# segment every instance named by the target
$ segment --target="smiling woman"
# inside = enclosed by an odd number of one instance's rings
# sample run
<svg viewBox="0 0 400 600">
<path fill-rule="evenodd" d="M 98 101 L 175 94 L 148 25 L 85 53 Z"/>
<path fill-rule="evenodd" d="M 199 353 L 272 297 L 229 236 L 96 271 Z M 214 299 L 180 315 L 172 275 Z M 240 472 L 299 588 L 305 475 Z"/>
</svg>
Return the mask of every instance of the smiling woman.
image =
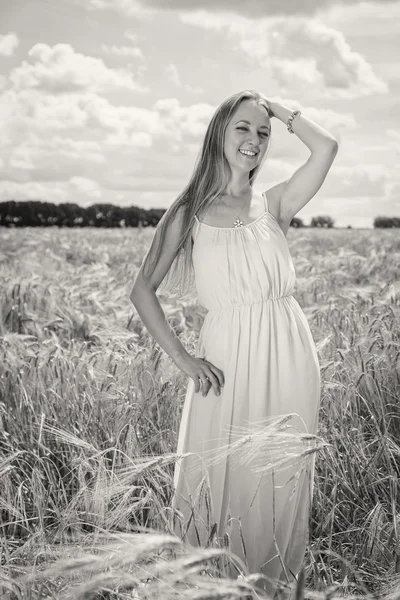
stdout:
<svg viewBox="0 0 400 600">
<path fill-rule="evenodd" d="M 265 106 L 250 99 L 242 101 L 237 110 L 235 116 L 227 125 L 225 132 L 223 149 L 225 158 L 229 165 L 231 173 L 231 182 L 226 187 L 225 191 L 220 193 L 218 199 L 211 206 L 207 206 L 207 224 L 218 226 L 222 223 L 229 217 L 229 213 L 235 213 L 234 226 L 243 225 L 257 217 L 262 209 L 260 199 L 253 201 L 253 188 L 249 179 L 249 169 L 260 169 L 266 156 L 269 146 L 270 123 L 269 108 L 266 110 Z M 244 171 L 243 164 L 247 164 Z"/>
<path fill-rule="evenodd" d="M 252 574 L 259 573 L 260 587 L 273 598 L 280 583 L 295 580 L 303 562 L 308 538 L 308 515 L 313 491 L 314 453 L 309 463 L 282 473 L 258 475 L 251 464 L 234 466 L 229 454 L 234 430 L 239 428 L 250 434 L 267 419 L 292 414 L 294 429 L 307 435 L 317 433 L 320 396 L 320 373 L 316 349 L 307 319 L 294 296 L 295 272 L 286 237 L 291 216 L 312 197 L 320 186 L 336 154 L 335 142 L 329 133 L 299 114 L 281 105 L 269 102 L 259 93 L 247 90 L 225 100 L 216 111 L 207 129 L 197 165 L 188 186 L 162 219 L 133 286 L 131 298 L 148 330 L 189 378 L 178 437 L 177 452 L 179 456 L 188 452 L 192 454 L 176 461 L 172 506 L 175 516 L 175 533 L 193 545 L 208 544 L 212 528 L 222 544 L 228 532 L 231 549 Z M 189 257 L 199 302 L 207 311 L 200 333 L 195 356 L 190 355 L 169 327 L 155 292 L 173 283 L 187 284 L 189 279 L 176 280 L 190 273 L 177 261 L 181 250 Z M 253 185 L 269 149 L 272 116 L 282 120 L 311 150 L 311 158 L 289 179 L 263 193 L 255 192 Z M 203 481 L 209 484 L 209 503 L 193 509 L 193 501 L 200 499 Z M 233 563 L 226 572 L 235 578 L 241 569 Z M 206 458 L 215 451 L 220 459 L 212 464 Z M 281 453 L 291 452 L 286 442 Z M 172 278 L 161 286 L 168 273 Z"/>
</svg>

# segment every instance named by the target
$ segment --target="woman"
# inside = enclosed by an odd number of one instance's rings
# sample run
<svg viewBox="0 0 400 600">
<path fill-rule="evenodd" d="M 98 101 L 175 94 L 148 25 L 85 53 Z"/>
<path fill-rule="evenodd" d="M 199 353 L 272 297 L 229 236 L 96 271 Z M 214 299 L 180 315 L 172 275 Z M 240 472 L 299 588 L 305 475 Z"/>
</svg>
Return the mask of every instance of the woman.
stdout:
<svg viewBox="0 0 400 600">
<path fill-rule="evenodd" d="M 193 452 L 202 460 L 209 451 L 223 447 L 231 441 L 233 428 L 246 426 L 251 432 L 251 424 L 269 417 L 290 413 L 300 416 L 295 426 L 302 432 L 317 433 L 320 395 L 320 375 L 316 349 L 305 315 L 294 297 L 295 271 L 286 238 L 291 220 L 311 199 L 320 188 L 337 153 L 338 143 L 328 132 L 304 116 L 250 89 L 227 98 L 217 109 L 209 125 L 189 184 L 163 216 L 133 286 L 131 298 L 149 332 L 189 378 L 178 439 L 178 453 Z M 306 550 L 314 464 L 311 460 L 311 487 L 304 473 L 295 486 L 286 484 L 288 477 L 257 476 L 249 467 L 233 467 L 228 457 L 212 466 L 204 467 L 204 460 L 194 461 L 195 456 L 176 461 L 172 507 L 183 516 L 177 520 L 176 533 L 194 545 L 207 543 L 214 522 L 219 537 L 229 532 L 231 550 L 245 562 L 251 572 L 264 574 L 261 585 L 272 598 L 280 581 L 292 581 L 299 572 Z M 310 157 L 291 177 L 260 194 L 253 185 L 267 154 L 271 138 L 271 121 L 273 117 L 282 121 L 311 151 Z M 169 327 L 155 292 L 177 293 L 183 299 L 190 291 L 194 281 L 200 305 L 208 309 L 199 337 L 196 356 L 189 354 Z M 189 499 L 199 498 L 204 480 L 209 487 L 208 513 L 199 513 L 199 521 L 195 526 L 189 506 Z M 231 565 L 229 572 L 233 577 L 236 573 Z"/>
</svg>

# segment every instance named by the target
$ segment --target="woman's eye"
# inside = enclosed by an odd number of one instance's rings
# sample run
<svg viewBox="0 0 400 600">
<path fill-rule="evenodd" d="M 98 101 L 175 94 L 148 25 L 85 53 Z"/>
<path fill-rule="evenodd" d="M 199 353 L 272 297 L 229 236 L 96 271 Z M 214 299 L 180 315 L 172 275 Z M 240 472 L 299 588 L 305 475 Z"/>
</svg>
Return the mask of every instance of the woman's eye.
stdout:
<svg viewBox="0 0 400 600">
<path fill-rule="evenodd" d="M 269 137 L 267 136 L 269 135 L 262 132 L 260 132 L 261 135 L 265 137 Z M 242 130 L 247 131 L 247 128 L 241 127 L 236 128 Z"/>
</svg>

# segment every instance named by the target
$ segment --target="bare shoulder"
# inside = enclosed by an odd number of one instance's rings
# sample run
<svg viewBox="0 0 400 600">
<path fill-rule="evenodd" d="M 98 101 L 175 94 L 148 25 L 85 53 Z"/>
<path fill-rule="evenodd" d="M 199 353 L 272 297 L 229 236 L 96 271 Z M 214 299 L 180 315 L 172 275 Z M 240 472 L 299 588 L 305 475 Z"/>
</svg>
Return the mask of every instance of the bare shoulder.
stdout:
<svg viewBox="0 0 400 600">
<path fill-rule="evenodd" d="M 182 229 L 184 225 L 184 221 L 187 210 L 186 204 L 181 204 L 178 206 L 170 206 L 163 215 L 158 224 L 156 228 L 156 234 L 159 230 L 161 225 L 163 224 L 165 228 L 166 235 L 170 241 L 174 241 L 174 238 L 181 235 Z"/>
<path fill-rule="evenodd" d="M 135 281 L 134 286 L 146 285 L 156 291 L 160 284 L 163 280 L 171 266 L 173 261 L 177 254 L 183 231 L 186 209 L 186 205 L 181 205 L 172 211 L 171 207 L 166 211 L 157 226 L 151 243 L 142 263 Z M 158 260 L 154 263 L 154 268 L 149 267 L 158 254 Z M 161 225 L 165 225 L 164 235 L 161 236 Z"/>
</svg>

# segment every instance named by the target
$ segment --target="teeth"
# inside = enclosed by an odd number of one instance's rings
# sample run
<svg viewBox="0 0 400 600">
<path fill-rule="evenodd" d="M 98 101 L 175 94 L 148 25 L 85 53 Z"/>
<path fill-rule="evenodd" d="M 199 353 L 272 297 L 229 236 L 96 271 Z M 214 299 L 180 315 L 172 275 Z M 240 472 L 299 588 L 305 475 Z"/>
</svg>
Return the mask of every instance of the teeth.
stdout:
<svg viewBox="0 0 400 600">
<path fill-rule="evenodd" d="M 257 153 L 245 150 L 239 149 L 239 151 L 243 154 L 251 156 L 255 156 L 256 154 Z"/>
</svg>

